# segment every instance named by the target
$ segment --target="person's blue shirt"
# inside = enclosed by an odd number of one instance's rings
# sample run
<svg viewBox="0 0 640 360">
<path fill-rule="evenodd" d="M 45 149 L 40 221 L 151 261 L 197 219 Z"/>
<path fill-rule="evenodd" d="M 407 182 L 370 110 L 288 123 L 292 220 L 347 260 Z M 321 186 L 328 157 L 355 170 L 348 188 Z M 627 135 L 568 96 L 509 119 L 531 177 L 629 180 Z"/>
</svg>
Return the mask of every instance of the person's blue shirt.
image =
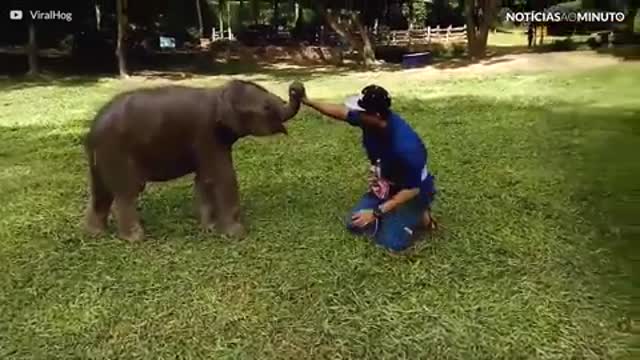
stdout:
<svg viewBox="0 0 640 360">
<path fill-rule="evenodd" d="M 402 117 L 392 112 L 388 119 L 387 126 L 381 134 L 362 126 L 359 111 L 349 111 L 347 121 L 351 126 L 360 127 L 363 131 L 363 146 L 372 165 L 380 164 L 382 176 L 393 183 L 392 195 L 403 189 L 420 188 L 420 197 L 429 202 L 435 193 L 433 177 L 428 171 L 428 152 L 424 143 L 418 135 Z"/>
</svg>

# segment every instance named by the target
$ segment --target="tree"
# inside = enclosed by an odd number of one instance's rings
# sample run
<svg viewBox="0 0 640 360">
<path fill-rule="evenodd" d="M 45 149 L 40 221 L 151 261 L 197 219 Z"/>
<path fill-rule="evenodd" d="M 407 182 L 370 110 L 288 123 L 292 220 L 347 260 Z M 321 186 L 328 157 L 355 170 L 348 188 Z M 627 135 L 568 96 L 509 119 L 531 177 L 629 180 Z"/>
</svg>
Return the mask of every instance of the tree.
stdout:
<svg viewBox="0 0 640 360">
<path fill-rule="evenodd" d="M 628 0 L 627 9 L 625 16 L 625 26 L 626 30 L 629 34 L 633 34 L 635 30 L 635 19 L 637 15 L 638 9 L 640 6 L 640 0 Z"/>
<path fill-rule="evenodd" d="M 275 24 L 279 24 L 279 0 L 273 0 L 273 18 L 272 23 Z"/>
<path fill-rule="evenodd" d="M 39 73 L 38 52 L 38 48 L 36 38 L 36 31 L 35 20 L 32 19 L 29 23 L 28 30 L 28 41 L 27 52 L 29 65 L 29 69 L 28 76 L 37 76 Z"/>
<path fill-rule="evenodd" d="M 259 23 L 260 7 L 260 0 L 251 0 L 251 11 L 253 19 L 254 24 L 258 24 Z"/>
<path fill-rule="evenodd" d="M 300 5 L 299 1 L 294 1 L 292 0 L 294 4 L 293 3 L 294 13 L 294 19 L 293 23 L 297 26 L 299 21 L 302 21 L 302 9 Z"/>
<path fill-rule="evenodd" d="M 99 2 L 98 0 L 95 0 L 94 8 L 95 10 L 96 26 L 96 30 L 99 31 L 101 30 L 101 12 Z"/>
<path fill-rule="evenodd" d="M 202 38 L 204 33 L 203 16 L 201 7 L 200 0 L 195 0 L 198 24 L 198 34 L 200 38 Z"/>
<path fill-rule="evenodd" d="M 229 0 L 218 0 L 218 9 L 217 9 L 220 33 L 220 37 L 224 37 L 224 22 L 223 18 L 224 8 L 225 2 Z"/>
<path fill-rule="evenodd" d="M 128 77 L 128 74 L 126 60 L 126 37 L 127 21 L 128 23 L 126 12 L 127 0 L 116 0 L 116 6 L 118 27 L 117 36 L 117 42 L 116 55 L 118 59 L 118 64 L 120 76 L 124 78 Z"/>
<path fill-rule="evenodd" d="M 319 14 L 323 15 L 326 21 L 329 25 L 342 39 L 350 44 L 352 48 L 356 49 L 360 54 L 363 65 L 367 67 L 376 63 L 375 55 L 368 31 L 363 25 L 360 19 L 360 9 L 353 9 L 349 6 L 351 2 L 347 4 L 342 3 L 341 6 L 336 6 L 329 1 L 314 1 L 314 4 Z M 344 22 L 333 11 L 328 5 L 334 5 L 337 11 L 341 9 L 346 18 Z M 363 2 L 359 4 L 366 6 L 366 3 Z"/>
<path fill-rule="evenodd" d="M 243 25 L 245 18 L 245 2 L 244 0 L 240 0 L 239 3 L 238 19 L 238 23 L 241 25 Z"/>
<path fill-rule="evenodd" d="M 478 59 L 483 58 L 486 54 L 486 50 L 489 28 L 495 17 L 499 8 L 500 0 L 465 0 L 465 13 L 467 29 L 467 40 L 468 52 L 472 59 Z"/>
</svg>

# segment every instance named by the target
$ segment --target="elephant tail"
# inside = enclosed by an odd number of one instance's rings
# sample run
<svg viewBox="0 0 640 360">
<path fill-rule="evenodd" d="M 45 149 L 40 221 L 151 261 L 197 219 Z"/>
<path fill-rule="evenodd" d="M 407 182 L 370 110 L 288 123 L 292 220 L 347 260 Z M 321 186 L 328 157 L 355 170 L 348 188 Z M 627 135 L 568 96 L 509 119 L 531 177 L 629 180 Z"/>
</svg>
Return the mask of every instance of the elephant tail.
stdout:
<svg viewBox="0 0 640 360">
<path fill-rule="evenodd" d="M 110 198 L 111 196 L 111 192 L 107 186 L 99 170 L 98 165 L 95 148 L 91 146 L 90 141 L 85 142 L 85 150 L 87 155 L 89 168 L 89 184 L 92 195 L 95 199 Z"/>
</svg>

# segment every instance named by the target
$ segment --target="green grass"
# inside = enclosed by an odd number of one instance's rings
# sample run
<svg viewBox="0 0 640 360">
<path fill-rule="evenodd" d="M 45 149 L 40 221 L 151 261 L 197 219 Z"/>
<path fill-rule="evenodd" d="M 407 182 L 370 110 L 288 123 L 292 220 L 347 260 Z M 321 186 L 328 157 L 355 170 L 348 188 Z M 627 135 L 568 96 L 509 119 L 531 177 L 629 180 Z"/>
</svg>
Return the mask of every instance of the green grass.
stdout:
<svg viewBox="0 0 640 360">
<path fill-rule="evenodd" d="M 251 233 L 247 240 L 235 242 L 200 233 L 191 214 L 190 179 L 151 186 L 140 202 L 149 240 L 134 246 L 111 237 L 95 240 L 84 236 L 79 225 L 86 199 L 86 167 L 80 144 L 88 121 L 102 103 L 125 87 L 146 85 L 139 81 L 79 79 L 27 85 L 12 81 L 0 81 L 0 280 L 0 359 L 54 358 L 183 358 L 524 359 L 601 359 L 621 357 L 630 346 L 635 316 L 632 306 L 631 260 L 637 260 L 640 126 L 640 66 L 630 63 L 589 73 L 512 75 L 443 81 L 423 80 L 403 73 L 316 78 L 306 83 L 310 95 L 336 100 L 373 80 L 389 87 L 395 96 L 395 106 L 427 141 L 440 192 L 434 211 L 446 230 L 422 242 L 416 255 L 394 259 L 362 240 L 346 234 L 340 220 L 364 190 L 366 166 L 357 131 L 304 110 L 290 125 L 290 137 L 242 140 L 235 152 L 243 203 Z M 269 80 L 262 83 L 283 95 L 286 84 Z M 196 79 L 193 84 L 214 84 L 220 80 Z"/>
</svg>

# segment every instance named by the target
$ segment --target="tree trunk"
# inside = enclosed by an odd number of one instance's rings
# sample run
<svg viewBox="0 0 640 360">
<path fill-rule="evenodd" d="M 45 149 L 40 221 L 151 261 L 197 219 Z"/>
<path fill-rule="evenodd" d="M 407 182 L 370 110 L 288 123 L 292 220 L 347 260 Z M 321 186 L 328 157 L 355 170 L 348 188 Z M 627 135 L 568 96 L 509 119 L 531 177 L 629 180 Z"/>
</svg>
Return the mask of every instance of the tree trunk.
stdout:
<svg viewBox="0 0 640 360">
<path fill-rule="evenodd" d="M 353 14 L 353 21 L 356 26 L 357 30 L 360 32 L 363 46 L 362 47 L 362 54 L 364 65 L 368 67 L 376 63 L 375 52 L 373 48 L 372 43 L 369 36 L 368 28 L 364 27 L 359 19 L 357 14 Z"/>
<path fill-rule="evenodd" d="M 476 30 L 476 21 L 474 17 L 475 5 L 474 0 L 467 0 L 464 2 L 465 10 L 467 41 L 468 52 L 472 60 L 476 58 L 479 51 L 478 50 Z"/>
<path fill-rule="evenodd" d="M 273 0 L 273 21 L 272 19 L 273 25 L 278 25 L 279 15 L 279 0 Z"/>
<path fill-rule="evenodd" d="M 496 15 L 499 4 L 499 0 L 467 0 L 465 3 L 465 13 L 467 29 L 468 53 L 474 61 L 486 57 L 487 42 L 490 25 Z"/>
<path fill-rule="evenodd" d="M 364 28 L 358 18 L 358 14 L 352 13 L 352 24 L 355 25 L 356 29 L 360 31 L 361 37 L 360 41 L 350 32 L 348 28 L 339 23 L 330 10 L 324 11 L 327 22 L 338 35 L 345 40 L 355 49 L 357 49 L 362 58 L 363 64 L 367 67 L 375 64 L 375 53 L 371 44 L 368 33 Z"/>
<path fill-rule="evenodd" d="M 118 23 L 117 44 L 116 53 L 118 60 L 118 64 L 120 76 L 124 78 L 128 77 L 128 73 L 126 63 L 126 43 L 125 45 L 126 37 L 127 20 L 126 11 L 126 0 L 116 0 L 117 14 Z"/>
<path fill-rule="evenodd" d="M 231 18 L 231 1 L 227 1 L 227 19 L 228 21 L 227 25 L 228 29 L 228 39 L 231 40 L 232 38 Z"/>
<path fill-rule="evenodd" d="M 224 23 L 223 16 L 224 8 L 224 4 L 223 0 L 218 0 L 218 18 L 219 22 L 220 38 L 224 40 Z"/>
<path fill-rule="evenodd" d="M 243 25 L 244 21 L 244 14 L 245 14 L 244 10 L 245 2 L 244 0 L 240 0 L 239 5 L 239 12 L 238 17 L 240 25 Z"/>
<path fill-rule="evenodd" d="M 27 53 L 28 57 L 29 67 L 28 76 L 36 76 L 39 74 L 38 51 L 37 43 L 36 38 L 36 28 L 33 20 L 29 23 L 28 34 L 28 40 Z"/>
<path fill-rule="evenodd" d="M 295 16 L 294 24 L 298 25 L 297 24 L 298 22 L 301 18 L 301 10 L 300 3 L 297 1 L 295 1 L 294 6 L 294 18 Z"/>
<path fill-rule="evenodd" d="M 101 27 L 101 14 L 100 7 L 98 3 L 98 0 L 96 0 L 95 3 L 95 8 L 96 26 L 96 30 L 99 31 L 100 31 Z"/>
<path fill-rule="evenodd" d="M 195 0 L 196 4 L 197 17 L 198 21 L 198 33 L 200 38 L 202 38 L 204 33 L 203 24 L 203 18 L 200 0 Z"/>
<path fill-rule="evenodd" d="M 260 1 L 258 0 L 252 0 L 251 4 L 252 6 L 252 13 L 254 24 L 256 24 L 256 26 L 259 22 L 260 8 Z"/>
<path fill-rule="evenodd" d="M 634 34 L 635 19 L 637 15 L 638 7 L 634 6 L 632 1 L 631 7 L 628 10 L 625 19 L 626 24 L 625 25 L 626 31 L 630 34 Z"/>
</svg>

